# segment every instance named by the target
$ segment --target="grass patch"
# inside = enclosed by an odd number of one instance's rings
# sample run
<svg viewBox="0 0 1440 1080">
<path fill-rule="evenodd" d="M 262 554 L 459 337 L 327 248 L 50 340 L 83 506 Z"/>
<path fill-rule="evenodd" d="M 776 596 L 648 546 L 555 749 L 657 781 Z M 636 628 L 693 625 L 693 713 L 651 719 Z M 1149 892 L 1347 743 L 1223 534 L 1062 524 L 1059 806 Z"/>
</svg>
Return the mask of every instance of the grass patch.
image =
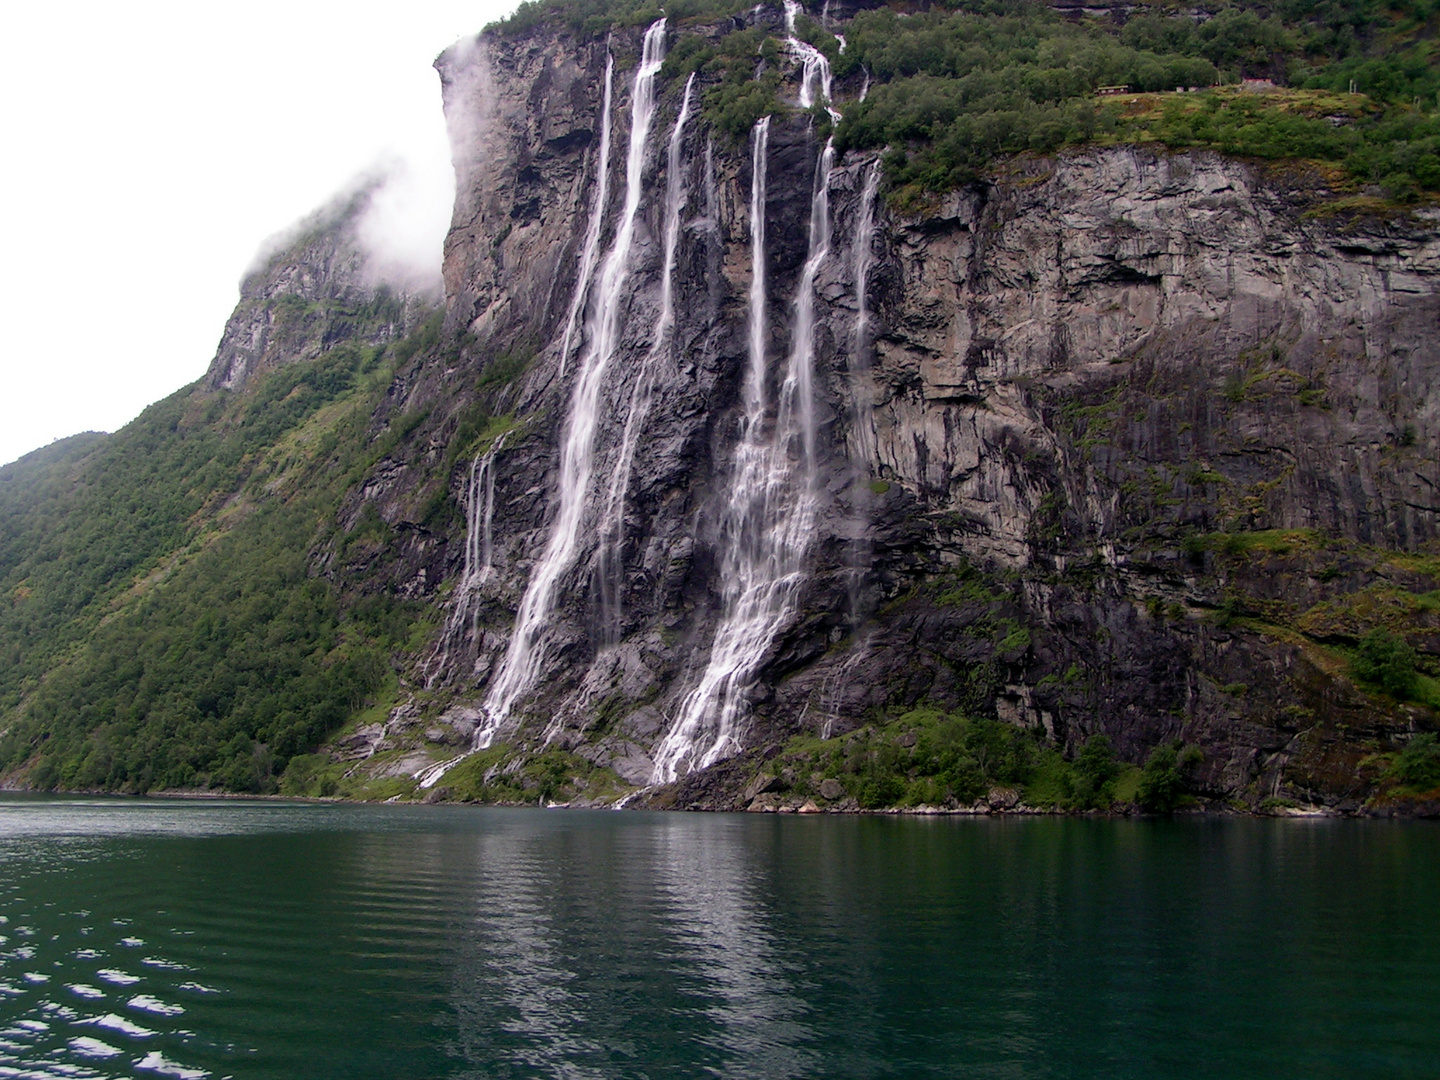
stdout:
<svg viewBox="0 0 1440 1080">
<path fill-rule="evenodd" d="M 468 756 L 445 774 L 441 786 L 453 800 L 484 803 L 544 805 L 581 798 L 608 799 L 626 791 L 630 788 L 611 770 L 598 767 L 578 755 L 551 747 L 531 756 L 509 744 L 499 744 Z"/>
</svg>

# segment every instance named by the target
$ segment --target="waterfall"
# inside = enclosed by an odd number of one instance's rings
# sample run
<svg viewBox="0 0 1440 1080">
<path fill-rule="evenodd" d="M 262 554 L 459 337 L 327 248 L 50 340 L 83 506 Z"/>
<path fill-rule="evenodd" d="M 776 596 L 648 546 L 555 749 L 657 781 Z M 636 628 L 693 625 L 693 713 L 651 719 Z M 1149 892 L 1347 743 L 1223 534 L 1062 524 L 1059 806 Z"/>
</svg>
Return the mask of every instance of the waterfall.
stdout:
<svg viewBox="0 0 1440 1080">
<path fill-rule="evenodd" d="M 818 101 L 822 103 L 833 121 L 838 123 L 842 116 L 831 107 L 832 93 L 831 69 L 828 59 L 815 47 L 799 39 L 796 35 L 796 17 L 803 10 L 798 0 L 784 0 L 785 23 L 788 47 L 802 64 L 802 79 L 798 105 L 803 109 L 809 109 Z M 817 86 L 820 92 L 818 99 L 816 95 Z"/>
<path fill-rule="evenodd" d="M 781 417 L 797 398 L 801 416 L 807 478 L 811 487 L 814 481 L 816 429 L 813 386 L 814 354 L 815 279 L 830 250 L 829 184 L 835 156 L 832 138 L 827 141 L 817 164 L 812 197 L 809 233 L 809 255 L 803 269 L 796 299 L 796 313 L 791 357 L 781 400 Z"/>
<path fill-rule="evenodd" d="M 611 142 L 611 108 L 613 77 L 613 56 L 607 56 L 607 60 L 601 116 L 601 128 L 596 190 L 595 197 L 582 251 L 581 263 L 562 341 L 559 374 L 563 378 L 579 316 L 584 306 L 595 265 L 609 190 L 609 161 Z"/>
<path fill-rule="evenodd" d="M 463 641 L 467 626 L 474 641 L 478 614 L 474 602 L 476 595 L 491 574 L 493 545 L 494 463 L 508 436 L 505 432 L 485 452 L 476 456 L 471 463 L 466 484 L 466 544 L 463 571 L 452 598 L 452 604 L 436 654 L 427 665 L 427 689 L 444 675 L 453 646 Z"/>
<path fill-rule="evenodd" d="M 870 516 L 871 491 L 868 486 L 878 458 L 872 399 L 868 296 L 868 274 L 872 264 L 875 226 L 875 204 L 880 178 L 880 163 L 876 159 L 867 169 L 862 191 L 853 252 L 853 275 L 857 309 L 849 370 L 849 385 L 851 401 L 851 457 L 856 507 L 861 519 L 857 524 L 860 530 L 847 552 L 849 616 L 852 628 L 858 630 L 867 614 L 860 589 L 871 557 L 870 547 L 863 531 Z M 860 643 L 858 656 L 869 648 L 868 633 Z M 841 673 L 848 672 L 851 665 L 848 660 Z M 827 731 L 834 716 L 827 720 Z"/>
<path fill-rule="evenodd" d="M 714 147 L 713 138 L 707 138 L 705 158 L 705 217 L 711 231 L 718 231 L 718 224 L 719 204 L 713 154 Z"/>
<path fill-rule="evenodd" d="M 828 142 L 817 163 L 810 214 L 809 250 L 795 298 L 791 348 L 779 391 L 774 424 L 767 435 L 765 391 L 765 158 L 768 139 L 768 117 L 755 126 L 751 207 L 752 280 L 750 290 L 749 361 L 743 388 L 743 420 L 729 494 L 721 525 L 722 610 L 708 664 L 696 687 L 683 700 L 676 720 L 656 751 L 654 780 L 667 783 L 686 771 L 705 767 L 740 748 L 739 727 L 746 694 L 776 637 L 793 617 L 819 504 L 816 480 L 816 422 L 813 391 L 814 357 L 815 278 L 830 251 L 829 179 L 834 159 L 833 143 Z"/>
<path fill-rule="evenodd" d="M 871 365 L 870 358 L 868 295 L 868 274 L 873 261 L 873 249 L 875 226 L 875 204 L 880 178 L 880 164 L 877 159 L 868 168 L 862 190 L 860 209 L 854 244 L 853 274 L 857 308 L 851 364 L 853 416 L 857 455 L 867 471 L 873 466 L 876 454 L 874 425 L 869 378 Z"/>
<path fill-rule="evenodd" d="M 601 266 L 586 347 L 581 352 L 561 447 L 557 508 L 545 548 L 531 576 L 519 608 L 505 657 L 485 701 L 486 721 L 476 733 L 475 749 L 486 748 L 521 696 L 534 686 L 546 658 L 545 632 L 553 612 L 559 584 L 577 557 L 593 473 L 596 436 L 600 421 L 601 396 L 619 338 L 638 209 L 641 197 L 645 148 L 655 109 L 654 83 L 663 62 L 665 21 L 662 17 L 647 30 L 633 88 L 625 199 L 612 245 Z"/>
<path fill-rule="evenodd" d="M 623 431 L 618 464 L 612 476 L 601 525 L 598 570 L 602 600 L 602 625 L 606 640 L 611 643 L 619 639 L 622 618 L 624 509 L 639 434 L 643 429 L 651 406 L 656 364 L 669 342 L 675 321 L 673 275 L 680 230 L 681 214 L 686 198 L 681 158 L 684 132 L 689 116 L 694 73 L 690 73 L 668 146 L 660 311 L 653 332 L 652 343 L 633 388 Z"/>
</svg>

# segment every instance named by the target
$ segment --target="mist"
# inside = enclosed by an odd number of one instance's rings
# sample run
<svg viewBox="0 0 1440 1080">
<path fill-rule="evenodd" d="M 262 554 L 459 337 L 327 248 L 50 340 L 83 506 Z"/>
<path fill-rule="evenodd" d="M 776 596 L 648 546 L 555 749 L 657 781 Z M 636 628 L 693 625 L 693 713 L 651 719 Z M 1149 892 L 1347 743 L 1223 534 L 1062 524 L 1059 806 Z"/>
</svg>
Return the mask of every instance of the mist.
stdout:
<svg viewBox="0 0 1440 1080">
<path fill-rule="evenodd" d="M 378 164 L 374 172 L 380 177 L 358 226 L 358 236 L 367 257 L 367 274 L 375 284 L 387 284 L 402 292 L 439 299 L 443 292 L 441 272 L 444 239 L 449 227 L 454 197 L 454 173 L 443 140 L 437 152 L 424 157 L 391 157 Z"/>
<path fill-rule="evenodd" d="M 376 279 L 412 290 L 435 287 L 453 184 L 434 57 L 513 9 L 513 1 L 418 0 L 401 11 L 390 4 L 320 0 L 202 5 L 141 0 L 134 4 L 23 5 L 12 14 L 0 44 L 0 123 L 12 167 L 0 173 L 0 196 L 6 208 L 6 259 L 0 265 L 0 318 L 8 330 L 0 360 L 0 463 L 82 430 L 112 430 L 205 372 L 261 240 L 311 212 L 360 175 L 388 175 L 364 222 L 363 238 Z"/>
<path fill-rule="evenodd" d="M 344 184 L 314 210 L 263 239 L 240 278 L 241 282 L 265 269 L 270 260 L 311 229 L 328 226 L 358 198 L 363 202 L 353 226 L 353 238 L 365 259 L 365 282 L 373 287 L 386 286 L 398 292 L 437 301 L 443 298 L 442 260 L 444 239 L 451 219 L 454 196 L 454 172 L 445 147 L 430 146 L 408 156 L 389 152 Z"/>
</svg>

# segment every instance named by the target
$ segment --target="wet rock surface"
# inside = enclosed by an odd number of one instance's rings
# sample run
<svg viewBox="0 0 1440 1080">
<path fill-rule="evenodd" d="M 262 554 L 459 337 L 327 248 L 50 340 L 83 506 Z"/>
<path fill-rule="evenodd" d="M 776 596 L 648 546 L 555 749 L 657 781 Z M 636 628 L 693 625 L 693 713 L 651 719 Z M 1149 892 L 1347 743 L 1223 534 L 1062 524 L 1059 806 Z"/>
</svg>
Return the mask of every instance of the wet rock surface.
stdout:
<svg viewBox="0 0 1440 1080">
<path fill-rule="evenodd" d="M 1345 599 L 1379 586 L 1418 596 L 1440 585 L 1422 554 L 1437 540 L 1440 468 L 1436 461 L 1440 234 L 1425 214 L 1387 222 L 1311 214 L 1309 180 L 1202 153 L 1168 155 L 1122 146 L 1026 160 L 906 216 L 879 202 L 874 236 L 857 235 L 867 159 L 842 159 L 829 177 L 834 249 L 817 274 L 815 393 L 821 505 L 798 602 L 748 693 L 741 754 L 645 795 L 648 805 L 708 809 L 821 807 L 756 774 L 773 749 L 799 733 L 828 738 L 925 701 L 1038 729 L 1069 750 L 1099 731 L 1131 762 L 1174 738 L 1201 747 L 1206 794 L 1253 804 L 1285 792 L 1307 803 L 1354 810 L 1374 786 L 1363 760 L 1435 722 L 1428 707 L 1391 701 L 1350 679 L 1343 651 L 1377 622 Z M 541 31 L 454 48 L 439 60 L 460 188 L 445 260 L 450 353 L 404 372 L 378 425 L 423 413 L 415 435 L 371 471 L 345 512 L 372 504 L 399 535 L 400 550 L 361 584 L 444 606 L 465 559 L 464 515 L 425 521 L 437 497 L 462 505 L 471 457 L 495 444 L 474 433 L 503 426 L 509 434 L 495 457 L 493 572 L 474 593 L 472 621 L 451 648 L 429 647 L 406 676 L 417 736 L 448 753 L 471 737 L 555 512 L 555 482 L 575 371 L 561 372 L 561 342 L 595 190 L 606 43 Z M 707 659 L 721 609 L 719 557 L 723 499 L 737 446 L 750 279 L 750 151 L 695 121 L 683 137 L 684 210 L 676 261 L 674 346 L 648 367 L 662 288 L 664 145 L 684 86 L 661 78 L 616 359 L 602 394 L 594 500 L 620 474 L 624 513 L 615 566 L 602 565 L 593 511 L 547 632 L 546 668 L 503 736 L 528 753 L 558 746 L 638 787 L 648 783 L 656 749 Z M 789 350 L 820 142 L 806 116 L 774 117 L 768 159 L 765 345 L 776 372 Z M 628 480 L 619 447 L 638 379 L 652 394 Z M 856 244 L 871 244 L 868 330 L 857 336 Z M 1423 656 L 1440 656 L 1440 628 L 1417 613 L 1401 629 Z M 615 150 L 602 246 L 610 244 L 625 162 Z M 628 80 L 616 73 L 613 145 L 624 147 Z M 638 54 L 640 28 L 610 40 L 617 58 Z M 369 731 L 335 747 L 345 755 L 384 733 Z M 1018 809 L 1014 791 L 991 793 L 990 807 Z"/>
</svg>

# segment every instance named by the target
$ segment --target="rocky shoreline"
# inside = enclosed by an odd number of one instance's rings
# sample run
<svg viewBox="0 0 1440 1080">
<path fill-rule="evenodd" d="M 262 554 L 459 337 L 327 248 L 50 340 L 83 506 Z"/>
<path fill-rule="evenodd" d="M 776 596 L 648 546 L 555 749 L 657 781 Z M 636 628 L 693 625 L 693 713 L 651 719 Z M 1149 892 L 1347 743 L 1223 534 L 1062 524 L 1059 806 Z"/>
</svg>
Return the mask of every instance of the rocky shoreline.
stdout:
<svg viewBox="0 0 1440 1080">
<path fill-rule="evenodd" d="M 1167 814 L 1149 812 L 1132 803 L 1101 809 L 1078 810 L 1027 805 L 1013 789 L 994 789 L 987 798 L 965 806 L 931 806 L 862 808 L 854 798 L 818 802 L 812 798 L 759 793 L 743 805 L 727 809 L 703 809 L 693 806 L 679 807 L 659 797 L 630 802 L 643 790 L 620 800 L 586 799 L 541 803 L 500 801 L 482 802 L 431 797 L 374 799 L 247 793 L 211 790 L 163 790 L 139 794 L 97 790 L 51 791 L 42 792 L 21 788 L 4 788 L 0 793 L 131 799 L 282 802 L 362 805 L 506 807 L 557 810 L 640 810 L 680 812 L 923 817 L 1004 818 L 1048 817 L 1146 820 L 1220 818 L 1440 820 L 1440 798 L 1391 800 L 1382 804 L 1343 809 L 1321 805 L 1273 805 L 1261 808 L 1239 807 L 1216 800 L 1200 800 Z"/>
</svg>

